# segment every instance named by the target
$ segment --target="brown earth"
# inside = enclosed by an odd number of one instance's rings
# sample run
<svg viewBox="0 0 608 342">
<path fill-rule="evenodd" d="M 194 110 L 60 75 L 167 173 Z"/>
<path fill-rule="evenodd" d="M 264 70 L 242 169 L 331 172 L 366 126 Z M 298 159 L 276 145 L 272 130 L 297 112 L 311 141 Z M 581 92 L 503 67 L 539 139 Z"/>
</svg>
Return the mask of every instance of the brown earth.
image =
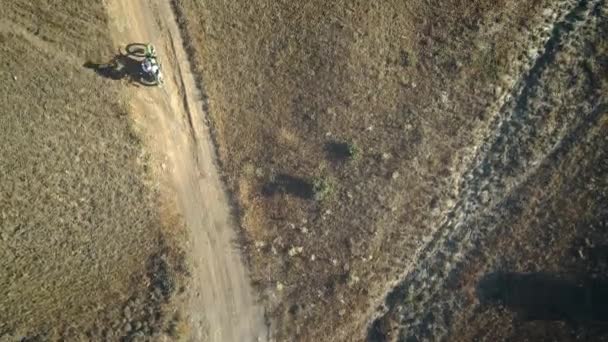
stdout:
<svg viewBox="0 0 608 342">
<path fill-rule="evenodd" d="M 607 337 L 605 308 L 608 300 L 601 290 L 606 279 L 605 259 L 606 227 L 606 122 L 607 118 L 606 87 L 605 37 L 608 33 L 604 2 L 599 1 L 572 2 L 550 27 L 551 34 L 529 70 L 512 90 L 512 95 L 499 112 L 495 128 L 491 130 L 468 174 L 464 177 L 460 199 L 434 240 L 425 250 L 419 266 L 389 297 L 391 309 L 376 325 L 378 338 L 469 340 L 601 340 Z"/>
<path fill-rule="evenodd" d="M 207 139 L 197 93 L 170 6 L 164 2 L 116 1 L 90 4 L 76 3 L 63 7 L 47 1 L 3 5 L 0 25 L 1 51 L 6 68 L 2 68 L 3 92 L 9 96 L 1 104 L 6 113 L 0 133 L 6 143 L 1 150 L 0 208 L 2 213 L 0 280 L 0 341 L 33 340 L 116 340 L 125 341 L 154 340 L 229 341 L 262 340 L 266 338 L 264 315 L 253 299 L 248 279 L 235 245 L 228 203 L 215 169 L 214 153 Z M 136 49 L 149 42 L 155 44 L 168 77 L 162 88 L 149 87 L 138 79 L 139 58 Z"/>
<path fill-rule="evenodd" d="M 256 304 L 245 269 L 235 244 L 235 232 L 231 218 L 227 198 L 215 168 L 214 155 L 205 126 L 200 97 L 194 82 L 171 7 L 162 1 L 147 1 L 117 0 L 108 2 L 108 9 L 112 24 L 113 35 L 118 46 L 125 46 L 134 42 L 152 42 L 162 60 L 162 67 L 167 78 L 161 88 L 136 89 L 129 112 L 145 137 L 145 142 L 156 161 L 157 176 L 167 184 L 166 195 L 171 197 L 187 228 L 187 257 L 191 277 L 185 299 L 185 312 L 188 329 L 182 337 L 194 341 L 261 341 L 267 337 L 263 311 Z"/>
<path fill-rule="evenodd" d="M 561 187 L 576 175 L 602 175 L 604 169 L 589 171 L 601 158 L 605 91 L 598 77 L 587 77 L 586 70 L 602 74 L 605 34 L 592 28 L 604 21 L 604 1 L 444 1 L 439 4 L 426 1 L 253 1 L 241 2 L 174 0 L 176 8 L 207 105 L 224 177 L 239 207 L 243 243 L 254 280 L 265 301 L 277 340 L 363 340 L 457 338 L 459 310 L 477 312 L 457 297 L 477 283 L 487 270 L 468 263 L 469 253 L 493 260 L 502 256 L 490 242 L 502 230 L 537 227 L 535 215 L 545 215 L 542 207 L 561 212 L 560 195 L 568 192 L 578 195 L 572 221 L 556 220 L 559 239 L 551 240 L 556 251 L 572 244 L 571 223 L 600 215 L 600 198 L 583 185 Z M 532 248 L 527 229 L 513 236 L 521 243 L 506 253 L 515 257 L 522 245 Z M 530 254 L 528 262 L 540 271 L 544 257 Z M 526 197 L 534 186 L 545 191 L 537 200 Z M 462 273 L 467 282 L 450 285 Z M 573 53 L 574 46 L 596 52 Z M 577 45 L 581 37 L 592 41 Z"/>
<path fill-rule="evenodd" d="M 180 236 L 178 226 L 171 215 L 161 216 L 155 182 L 146 171 L 149 163 L 138 136 L 131 129 L 122 85 L 100 77 L 82 66 L 88 60 L 97 60 L 112 54 L 107 17 L 101 1 L 73 1 L 66 4 L 44 1 L 2 2 L 0 13 L 1 99 L 0 152 L 0 341 L 45 340 L 127 339 L 140 332 L 155 335 L 163 334 L 174 317 L 165 314 L 164 304 L 180 287 L 181 254 L 173 245 Z"/>
<path fill-rule="evenodd" d="M 44 0 L 0 5 L 0 76 L 3 91 L 0 160 L 0 293 L 0 340 L 157 340 L 232 341 L 254 340 L 303 341 L 479 341 L 600 340 L 608 337 L 607 199 L 608 73 L 607 7 L 604 0 L 447 1 L 277 1 L 115 0 L 61 4 Z M 161 57 L 166 80 L 164 87 L 146 87 L 132 77 L 139 67 L 138 57 L 124 52 L 129 44 L 154 42 Z M 237 234 L 222 181 L 228 186 L 241 230 Z M 256 304 L 241 252 L 265 307 Z M 112 71 L 126 62 L 126 74 Z M 215 153 L 223 174 L 216 171 Z"/>
</svg>

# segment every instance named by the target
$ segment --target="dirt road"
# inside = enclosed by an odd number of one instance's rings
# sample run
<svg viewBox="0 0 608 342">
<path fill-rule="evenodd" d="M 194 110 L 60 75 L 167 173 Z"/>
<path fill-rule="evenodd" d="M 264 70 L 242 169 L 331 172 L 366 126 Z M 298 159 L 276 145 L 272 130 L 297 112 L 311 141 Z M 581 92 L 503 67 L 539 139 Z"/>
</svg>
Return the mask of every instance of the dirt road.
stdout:
<svg viewBox="0 0 608 342">
<path fill-rule="evenodd" d="M 107 6 L 114 40 L 117 46 L 123 47 L 130 43 L 154 43 L 161 60 L 166 81 L 162 88 L 148 87 L 135 88 L 130 110 L 136 126 L 141 128 L 149 149 L 160 166 L 159 171 L 161 178 L 175 196 L 174 201 L 180 214 L 188 228 L 190 245 L 186 247 L 190 253 L 192 280 L 191 299 L 186 310 L 191 328 L 190 341 L 255 341 L 268 339 L 262 309 L 256 304 L 246 271 L 235 243 L 235 225 L 230 216 L 228 201 L 216 169 L 214 151 L 211 144 L 208 129 L 205 123 L 199 94 L 194 81 L 172 9 L 167 1 L 153 0 L 107 0 Z"/>
</svg>

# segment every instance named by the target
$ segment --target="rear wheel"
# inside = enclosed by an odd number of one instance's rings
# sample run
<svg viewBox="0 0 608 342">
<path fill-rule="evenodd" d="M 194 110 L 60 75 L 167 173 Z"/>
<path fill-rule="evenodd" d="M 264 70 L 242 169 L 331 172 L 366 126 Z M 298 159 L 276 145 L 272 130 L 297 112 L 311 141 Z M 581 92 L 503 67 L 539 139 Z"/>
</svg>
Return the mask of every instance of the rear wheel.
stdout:
<svg viewBox="0 0 608 342">
<path fill-rule="evenodd" d="M 147 45 L 142 43 L 132 43 L 128 45 L 127 45 L 126 49 L 127 55 L 138 57 L 145 57 L 146 53 Z"/>
</svg>

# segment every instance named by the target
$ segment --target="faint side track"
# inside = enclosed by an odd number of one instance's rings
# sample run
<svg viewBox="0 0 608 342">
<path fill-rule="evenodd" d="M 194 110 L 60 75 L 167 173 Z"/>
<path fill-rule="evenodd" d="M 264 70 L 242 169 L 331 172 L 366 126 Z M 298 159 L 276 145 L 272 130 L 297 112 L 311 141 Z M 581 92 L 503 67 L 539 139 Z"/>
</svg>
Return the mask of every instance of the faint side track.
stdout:
<svg viewBox="0 0 608 342">
<path fill-rule="evenodd" d="M 54 46 L 54 44 L 48 42 L 25 29 L 21 27 L 21 25 L 3 17 L 0 21 L 0 32 L 5 33 L 15 34 L 26 40 L 36 48 L 49 54 L 53 58 L 60 59 L 71 64 L 77 65 L 81 64 L 81 60 L 75 54 L 73 55 L 61 50 Z"/>
<path fill-rule="evenodd" d="M 542 163 L 549 162 L 561 153 L 566 153 L 574 139 L 594 134 L 590 127 L 600 119 L 607 107 L 594 96 L 580 103 L 563 101 L 551 97 L 551 90 L 544 89 L 543 80 L 552 77 L 552 70 L 556 56 L 562 52 L 580 49 L 578 38 L 581 30 L 593 23 L 593 17 L 604 1 L 561 1 L 562 13 L 552 25 L 551 34 L 527 71 L 516 84 L 498 113 L 489 133 L 462 179 L 459 201 L 449 213 L 429 244 L 421 251 L 416 268 L 386 297 L 387 313 L 398 316 L 401 327 L 400 340 L 439 340 L 448 333 L 450 318 L 464 304 L 460 298 L 450 298 L 444 291 L 446 285 L 458 270 L 466 253 L 480 247 L 481 241 L 497 227 L 496 223 L 501 215 L 509 215 L 510 205 L 509 196 L 533 174 Z M 565 114 L 557 116 L 544 115 L 543 106 L 538 103 L 550 106 L 566 106 Z M 376 334 L 383 315 L 372 324 L 368 333 L 368 339 L 372 341 L 384 339 Z"/>
</svg>

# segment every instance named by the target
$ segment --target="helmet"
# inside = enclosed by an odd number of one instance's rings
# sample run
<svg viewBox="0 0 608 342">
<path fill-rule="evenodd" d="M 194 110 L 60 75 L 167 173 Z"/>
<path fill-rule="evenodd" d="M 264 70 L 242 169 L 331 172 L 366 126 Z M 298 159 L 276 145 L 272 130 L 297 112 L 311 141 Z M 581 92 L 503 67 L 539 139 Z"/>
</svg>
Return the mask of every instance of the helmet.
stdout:
<svg viewBox="0 0 608 342">
<path fill-rule="evenodd" d="M 156 52 L 154 46 L 152 44 L 148 44 L 146 47 L 146 50 L 145 55 L 148 56 L 155 56 L 156 54 Z"/>
</svg>

